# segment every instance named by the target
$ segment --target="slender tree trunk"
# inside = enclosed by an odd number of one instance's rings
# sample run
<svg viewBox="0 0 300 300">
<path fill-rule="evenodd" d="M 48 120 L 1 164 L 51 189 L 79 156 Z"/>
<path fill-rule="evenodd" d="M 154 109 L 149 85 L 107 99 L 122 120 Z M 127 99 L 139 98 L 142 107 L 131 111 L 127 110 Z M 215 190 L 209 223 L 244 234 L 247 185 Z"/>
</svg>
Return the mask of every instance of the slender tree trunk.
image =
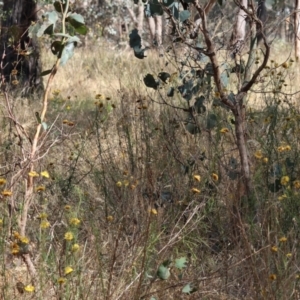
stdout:
<svg viewBox="0 0 300 300">
<path fill-rule="evenodd" d="M 12 83 L 17 88 L 22 88 L 22 94 L 26 95 L 37 88 L 42 88 L 42 82 L 40 76 L 41 66 L 40 68 L 39 53 L 39 48 L 36 40 L 28 38 L 28 28 L 31 24 L 31 22 L 37 22 L 36 3 L 34 0 L 5 0 L 3 7 L 3 15 L 6 16 L 1 18 L 1 43 L 0 47 L 1 67 L 1 74 L 7 84 Z M 12 72 L 15 69 L 18 73 Z"/>
<path fill-rule="evenodd" d="M 246 19 L 247 15 L 245 11 L 241 8 L 239 8 L 239 10 L 235 25 L 234 26 L 233 32 L 230 41 L 230 46 L 232 50 L 231 55 L 234 59 L 237 54 L 239 54 L 244 46 L 246 34 Z M 241 0 L 241 5 L 247 8 L 247 0 Z"/>
<path fill-rule="evenodd" d="M 296 10 L 294 18 L 295 42 L 295 57 L 299 59 L 300 57 L 300 10 L 300 0 L 296 0 L 295 3 L 295 10 Z"/>
</svg>

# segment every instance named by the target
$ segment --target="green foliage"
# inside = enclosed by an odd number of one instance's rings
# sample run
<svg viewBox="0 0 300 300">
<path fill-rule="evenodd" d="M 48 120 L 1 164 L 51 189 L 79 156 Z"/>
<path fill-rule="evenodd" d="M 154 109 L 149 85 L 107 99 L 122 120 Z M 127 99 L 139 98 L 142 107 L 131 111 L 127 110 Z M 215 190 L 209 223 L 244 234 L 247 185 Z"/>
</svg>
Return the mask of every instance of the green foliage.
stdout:
<svg viewBox="0 0 300 300">
<path fill-rule="evenodd" d="M 147 48 L 142 49 L 141 40 L 141 38 L 139 34 L 137 29 L 133 29 L 129 36 L 129 44 L 132 49 L 133 47 L 135 57 L 140 58 L 138 59 L 142 59 L 145 57 L 146 57 L 144 53 L 147 49 Z"/>
<path fill-rule="evenodd" d="M 170 272 L 169 266 L 163 263 L 163 264 L 160 265 L 158 269 L 157 274 L 158 278 L 162 280 L 167 280 L 170 276 L 171 275 Z"/>
<path fill-rule="evenodd" d="M 194 287 L 189 283 L 183 287 L 182 292 L 182 293 L 190 295 L 191 294 L 197 291 L 197 288 Z"/>
<path fill-rule="evenodd" d="M 175 260 L 175 267 L 180 270 L 181 270 L 187 267 L 187 258 L 185 257 L 181 257 Z"/>
<path fill-rule="evenodd" d="M 50 35 L 54 39 L 58 37 L 61 39 L 57 40 L 54 40 L 51 45 L 51 50 L 54 55 L 61 59 L 61 65 L 64 66 L 69 59 L 73 56 L 75 47 L 81 42 L 78 37 L 67 34 L 56 29 L 58 26 L 59 14 L 65 13 L 64 10 L 67 6 L 66 2 L 57 1 L 53 4 L 56 10 L 57 11 L 45 12 L 42 17 L 42 21 L 31 25 L 28 30 L 30 38 L 38 38 L 44 35 Z M 80 34 L 84 35 L 88 32 L 83 16 L 79 14 L 73 12 L 69 9 L 66 15 L 65 21 L 73 28 L 72 32 L 74 31 Z M 42 73 L 42 77 L 48 74 L 52 71 L 48 70 Z"/>
</svg>

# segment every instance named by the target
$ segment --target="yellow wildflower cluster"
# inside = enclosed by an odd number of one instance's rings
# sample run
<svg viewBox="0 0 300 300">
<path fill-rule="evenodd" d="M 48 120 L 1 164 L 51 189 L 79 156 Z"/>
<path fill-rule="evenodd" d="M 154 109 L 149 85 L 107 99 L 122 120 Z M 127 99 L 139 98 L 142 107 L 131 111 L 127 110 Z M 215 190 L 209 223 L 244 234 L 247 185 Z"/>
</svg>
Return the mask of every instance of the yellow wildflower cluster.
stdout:
<svg viewBox="0 0 300 300">
<path fill-rule="evenodd" d="M 69 231 L 70 232 L 66 232 L 64 236 L 64 239 L 68 241 L 70 241 L 74 239 L 74 237 L 73 233 Z"/>
<path fill-rule="evenodd" d="M 21 236 L 18 232 L 14 231 L 12 235 L 13 239 L 13 241 L 11 244 L 11 252 L 13 255 L 17 255 L 21 254 L 26 253 L 29 251 L 29 242 L 30 242 L 29 238 L 25 236 Z"/>
<path fill-rule="evenodd" d="M 69 224 L 74 226 L 78 226 L 79 225 L 81 221 L 77 218 L 72 218 L 69 220 Z"/>
<path fill-rule="evenodd" d="M 282 184 L 280 185 L 286 186 L 289 182 L 290 180 L 288 176 L 283 176 L 281 179 L 280 183 Z"/>
<path fill-rule="evenodd" d="M 277 149 L 278 153 L 279 152 L 291 151 L 291 146 L 287 145 L 281 145 L 283 146 L 279 146 Z"/>
</svg>

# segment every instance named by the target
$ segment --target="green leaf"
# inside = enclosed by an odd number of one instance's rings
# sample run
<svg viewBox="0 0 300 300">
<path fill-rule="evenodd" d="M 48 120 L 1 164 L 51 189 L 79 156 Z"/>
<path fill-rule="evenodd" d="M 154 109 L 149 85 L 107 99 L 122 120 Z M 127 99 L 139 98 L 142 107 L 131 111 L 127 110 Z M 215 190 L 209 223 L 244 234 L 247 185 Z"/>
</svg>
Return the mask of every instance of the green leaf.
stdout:
<svg viewBox="0 0 300 300">
<path fill-rule="evenodd" d="M 201 130 L 198 124 L 196 124 L 196 122 L 194 118 L 193 117 L 189 117 L 186 121 L 186 123 L 185 127 L 188 132 L 193 135 L 197 134 L 201 132 Z"/>
<path fill-rule="evenodd" d="M 45 131 L 47 131 L 48 127 L 47 123 L 43 122 L 42 121 L 42 126 Z"/>
<path fill-rule="evenodd" d="M 35 112 L 35 115 L 38 123 L 41 124 L 42 122 L 40 117 L 39 112 Z"/>
<path fill-rule="evenodd" d="M 133 47 L 135 57 L 140 58 L 138 59 L 142 59 L 146 57 L 144 52 L 148 49 L 147 47 L 143 49 L 135 47 L 134 49 Z"/>
<path fill-rule="evenodd" d="M 131 48 L 140 48 L 142 47 L 141 42 L 141 38 L 139 34 L 138 35 L 138 31 L 137 29 L 133 29 L 129 35 L 129 44 Z"/>
<path fill-rule="evenodd" d="M 226 69 L 221 75 L 220 77 L 222 85 L 226 88 L 228 86 L 229 82 L 229 75 Z"/>
<path fill-rule="evenodd" d="M 192 287 L 192 286 L 189 282 L 187 285 L 186 284 L 182 290 L 183 293 L 187 294 L 191 294 L 195 292 L 196 291 L 198 290 L 194 287 Z"/>
<path fill-rule="evenodd" d="M 217 126 L 217 116 L 215 114 L 211 113 L 210 113 L 207 118 L 207 129 L 210 130 Z"/>
<path fill-rule="evenodd" d="M 61 59 L 60 63 L 63 67 L 69 59 L 73 56 L 74 52 L 74 50 L 75 46 L 73 42 L 69 43 L 67 43 L 64 47 L 61 55 Z"/>
<path fill-rule="evenodd" d="M 174 87 L 170 87 L 170 88 L 167 93 L 167 97 L 173 97 L 174 95 L 174 91 L 175 91 Z"/>
<path fill-rule="evenodd" d="M 170 276 L 170 272 L 169 267 L 164 265 L 165 264 L 161 264 L 158 269 L 157 274 L 158 277 L 162 280 L 167 280 Z"/>
<path fill-rule="evenodd" d="M 159 82 L 155 80 L 155 79 L 152 74 L 147 74 L 144 78 L 144 82 L 146 86 L 154 89 L 157 90 L 158 86 L 159 86 Z"/>
<path fill-rule="evenodd" d="M 205 113 L 206 109 L 205 105 L 203 104 L 205 100 L 205 98 L 202 94 L 202 96 L 196 98 L 196 100 L 194 104 L 194 108 L 195 112 L 199 114 L 204 113 Z"/>
<path fill-rule="evenodd" d="M 51 73 L 52 71 L 52 69 L 44 71 L 39 75 L 41 76 L 45 76 Z"/>
<path fill-rule="evenodd" d="M 187 267 L 187 259 L 186 257 L 182 257 L 175 260 L 175 266 L 177 269 L 182 270 L 182 269 Z"/>
<path fill-rule="evenodd" d="M 73 14 L 68 15 L 67 21 L 75 28 L 75 31 L 79 33 L 84 35 L 88 32 L 88 28 L 85 26 L 84 17 L 83 19 L 82 15 L 75 13 L 71 13 Z"/>
<path fill-rule="evenodd" d="M 37 37 L 41 37 L 43 34 L 47 34 L 52 35 L 54 31 L 56 24 L 56 23 L 58 20 L 58 15 L 56 11 L 51 11 L 53 12 L 47 12 L 43 14 L 42 18 L 43 22 L 41 25 L 36 25 L 39 26 L 39 27 L 36 34 Z"/>
<path fill-rule="evenodd" d="M 161 72 L 158 74 L 158 78 L 159 78 L 165 83 L 167 83 L 167 79 L 171 77 L 169 73 L 165 72 Z"/>
<path fill-rule="evenodd" d="M 61 13 L 65 10 L 66 6 L 66 3 L 62 3 L 66 1 L 61 2 L 63 1 L 55 1 L 53 5 L 54 5 L 55 10 L 60 13 Z M 70 11 L 70 8 L 69 9 Z"/>
<path fill-rule="evenodd" d="M 62 46 L 61 41 L 54 41 L 51 45 L 51 50 L 54 55 L 58 55 L 60 52 L 62 48 Z"/>
<path fill-rule="evenodd" d="M 81 24 L 85 24 L 84 19 L 82 15 L 75 13 L 71 13 L 73 14 L 69 14 L 67 18 L 67 19 L 73 26 L 73 22 L 79 23 Z"/>
<path fill-rule="evenodd" d="M 182 22 L 187 21 L 185 20 L 189 19 L 190 15 L 190 12 L 187 10 L 183 10 L 185 11 L 181 11 L 179 14 L 179 21 Z"/>
</svg>

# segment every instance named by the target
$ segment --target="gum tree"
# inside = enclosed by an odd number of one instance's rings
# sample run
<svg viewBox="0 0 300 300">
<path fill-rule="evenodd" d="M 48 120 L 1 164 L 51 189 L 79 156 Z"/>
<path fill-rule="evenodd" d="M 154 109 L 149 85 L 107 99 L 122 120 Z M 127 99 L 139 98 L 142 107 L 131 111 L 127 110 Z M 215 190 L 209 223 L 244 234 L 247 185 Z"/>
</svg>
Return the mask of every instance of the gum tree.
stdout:
<svg viewBox="0 0 300 300">
<path fill-rule="evenodd" d="M 41 88 L 42 85 L 40 77 L 40 60 L 39 49 L 37 41 L 29 37 L 28 32 L 28 27 L 33 23 L 37 21 L 37 10 L 36 1 L 32 0 L 5 0 L 4 2 L 1 23 L 1 44 L 0 48 L 1 54 L 1 72 L 2 76 L 5 80 L 5 85 L 10 83 L 14 86 L 19 87 L 20 85 L 23 90 L 23 95 L 25 95 L 37 88 Z"/>
</svg>

